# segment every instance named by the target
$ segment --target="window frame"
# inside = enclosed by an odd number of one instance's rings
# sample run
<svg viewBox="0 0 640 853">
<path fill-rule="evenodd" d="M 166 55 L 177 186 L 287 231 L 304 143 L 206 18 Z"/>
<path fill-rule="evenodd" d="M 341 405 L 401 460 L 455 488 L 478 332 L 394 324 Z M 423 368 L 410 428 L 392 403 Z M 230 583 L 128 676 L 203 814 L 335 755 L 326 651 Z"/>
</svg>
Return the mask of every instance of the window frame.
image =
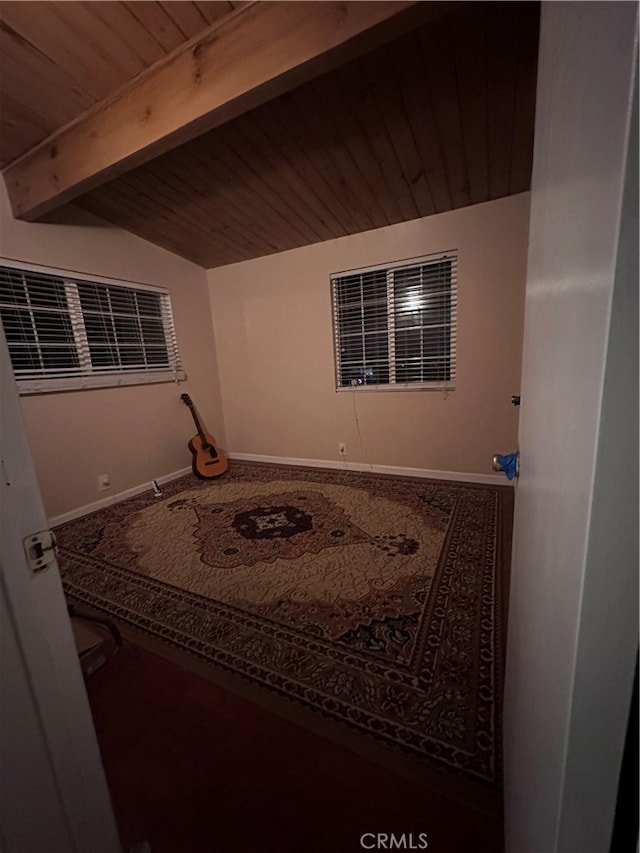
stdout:
<svg viewBox="0 0 640 853">
<path fill-rule="evenodd" d="M 458 253 L 456 249 L 398 261 L 342 271 L 330 274 L 330 281 L 332 312 L 332 324 L 334 348 L 335 389 L 337 393 L 353 391 L 363 392 L 400 391 L 454 391 L 456 386 L 457 356 L 457 313 L 458 309 L 457 286 L 457 275 Z M 397 381 L 395 375 L 397 367 L 397 360 L 395 356 L 395 340 L 396 312 L 394 308 L 394 287 L 395 283 L 392 279 L 396 272 L 414 267 L 440 263 L 444 261 L 451 261 L 451 273 L 449 281 L 449 308 L 447 321 L 445 325 L 449 325 L 449 378 L 444 380 Z M 341 337 L 338 315 L 338 301 L 336 286 L 339 280 L 349 276 L 384 272 L 386 276 L 387 297 L 386 302 L 386 329 L 388 341 L 388 358 L 389 382 L 375 384 L 359 383 L 352 379 L 350 384 L 341 385 L 341 372 L 342 368 L 340 353 Z"/>
<path fill-rule="evenodd" d="M 61 371 L 52 369 L 48 376 L 44 367 L 42 374 L 36 377 L 21 377 L 14 372 L 19 393 L 22 396 L 68 391 L 184 381 L 186 375 L 181 362 L 176 333 L 170 291 L 162 287 L 46 266 L 0 257 L 0 267 L 61 279 L 64 287 L 66 305 L 69 311 L 73 347 L 79 362 L 78 372 L 65 376 L 55 375 Z M 169 366 L 156 369 L 123 370 L 121 366 L 99 369 L 92 365 L 89 356 L 89 345 L 85 324 L 86 314 L 81 307 L 78 284 L 103 285 L 131 292 L 141 291 L 155 294 L 160 297 L 160 315 Z M 119 358 L 123 352 L 118 348 Z"/>
</svg>

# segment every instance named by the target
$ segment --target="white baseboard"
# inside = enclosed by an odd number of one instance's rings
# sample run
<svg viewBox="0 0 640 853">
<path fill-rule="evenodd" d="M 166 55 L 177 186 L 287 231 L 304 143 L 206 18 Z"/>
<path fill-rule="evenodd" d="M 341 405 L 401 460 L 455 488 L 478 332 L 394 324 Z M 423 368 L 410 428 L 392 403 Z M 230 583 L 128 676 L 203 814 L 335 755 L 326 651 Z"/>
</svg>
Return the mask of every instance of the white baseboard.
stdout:
<svg viewBox="0 0 640 853">
<path fill-rule="evenodd" d="M 103 498 L 90 504 L 82 506 L 63 514 L 48 519 L 49 527 L 54 527 L 61 524 L 83 516 L 131 497 L 135 496 L 151 489 L 153 484 L 150 481 L 126 490 Z M 178 471 L 156 478 L 156 482 L 160 485 L 172 481 L 192 472 L 191 466 Z"/>
<path fill-rule="evenodd" d="M 420 478 L 493 485 L 514 485 L 516 481 L 509 481 L 501 474 L 484 474 L 457 472 L 379 465 L 371 465 L 342 461 L 291 458 L 232 452 L 228 454 L 229 460 L 266 463 L 373 473 Z M 151 488 L 152 483 L 148 482 L 77 508 L 68 512 L 48 519 L 49 526 L 54 527 L 142 493 Z M 188 467 L 157 478 L 157 483 L 161 485 L 190 473 L 192 469 Z"/>
<path fill-rule="evenodd" d="M 230 460 L 290 465 L 305 467 L 314 467 L 373 473 L 420 478 L 493 485 L 514 485 L 514 481 L 509 481 L 502 474 L 484 474 L 446 471 L 379 465 L 341 461 L 287 458 L 252 454 L 232 452 L 228 454 Z"/>
</svg>

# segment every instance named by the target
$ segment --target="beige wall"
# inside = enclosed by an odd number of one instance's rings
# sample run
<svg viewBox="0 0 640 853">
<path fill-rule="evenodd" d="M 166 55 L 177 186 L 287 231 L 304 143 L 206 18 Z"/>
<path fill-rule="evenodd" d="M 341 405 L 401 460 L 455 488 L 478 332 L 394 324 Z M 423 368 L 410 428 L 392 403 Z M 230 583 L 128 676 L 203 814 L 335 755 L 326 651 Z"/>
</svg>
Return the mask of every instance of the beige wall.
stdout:
<svg viewBox="0 0 640 853">
<path fill-rule="evenodd" d="M 490 474 L 493 453 L 516 449 L 518 412 L 510 403 L 511 395 L 519 392 L 529 205 L 528 193 L 513 197 L 208 271 L 228 448 L 230 452 L 280 457 L 285 459 L 338 460 L 337 443 L 345 440 L 350 462 L 463 473 Z M 329 274 L 334 272 L 402 259 L 458 248 L 459 326 L 456 389 L 447 396 L 433 391 L 335 392 Z"/>
<path fill-rule="evenodd" d="M 178 343 L 188 380 L 178 386 L 172 383 L 55 393 L 21 398 L 26 428 L 47 515 L 55 517 L 189 466 L 192 457 L 185 444 L 195 431 L 189 411 L 179 399 L 180 392 L 188 391 L 220 446 L 224 446 L 224 431 L 206 276 L 204 270 L 131 234 L 76 210 L 64 215 L 67 224 L 48 224 L 20 222 L 12 218 L 3 183 L 0 189 L 0 257 L 164 287 L 171 291 Z M 110 473 L 112 485 L 110 492 L 98 492 L 97 475 Z"/>
<path fill-rule="evenodd" d="M 188 466 L 191 458 L 185 444 L 193 431 L 189 413 L 178 397 L 187 390 L 221 447 L 231 452 L 295 459 L 337 461 L 337 441 L 347 442 L 349 462 L 428 470 L 490 474 L 492 454 L 516 447 L 517 413 L 510 404 L 510 395 L 519 391 L 522 323 L 529 199 L 526 194 L 207 272 L 120 229 L 73 209 L 55 222 L 31 224 L 12 219 L 3 185 L 0 189 L 0 257 L 165 287 L 171 291 L 179 345 L 188 380 L 178 387 L 171 383 L 21 397 L 26 428 L 48 516 L 59 516 Z M 334 272 L 453 248 L 459 251 L 459 319 L 457 384 L 447 398 L 436 392 L 335 392 L 329 275 Z M 111 491 L 98 492 L 97 475 L 111 474 Z"/>
</svg>

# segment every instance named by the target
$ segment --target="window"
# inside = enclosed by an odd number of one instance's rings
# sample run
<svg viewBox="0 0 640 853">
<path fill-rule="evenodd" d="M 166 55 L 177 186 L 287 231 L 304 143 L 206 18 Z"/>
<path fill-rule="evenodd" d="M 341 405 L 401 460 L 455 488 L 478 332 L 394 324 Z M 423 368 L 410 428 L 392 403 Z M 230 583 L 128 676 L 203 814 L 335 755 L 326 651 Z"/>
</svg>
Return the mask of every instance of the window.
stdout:
<svg viewBox="0 0 640 853">
<path fill-rule="evenodd" d="M 339 273 L 331 277 L 333 298 L 336 373 L 336 388 L 367 386 L 390 388 L 451 388 L 455 379 L 456 304 L 457 259 L 455 251 L 444 254 L 386 266 Z"/>
<path fill-rule="evenodd" d="M 166 381 L 185 378 L 180 362 L 174 328 L 169 294 L 162 290 L 105 279 L 84 279 L 66 272 L 29 268 L 12 261 L 10 266 L 0 265 L 0 313 L 19 390 L 23 394 L 101 386 Z"/>
</svg>

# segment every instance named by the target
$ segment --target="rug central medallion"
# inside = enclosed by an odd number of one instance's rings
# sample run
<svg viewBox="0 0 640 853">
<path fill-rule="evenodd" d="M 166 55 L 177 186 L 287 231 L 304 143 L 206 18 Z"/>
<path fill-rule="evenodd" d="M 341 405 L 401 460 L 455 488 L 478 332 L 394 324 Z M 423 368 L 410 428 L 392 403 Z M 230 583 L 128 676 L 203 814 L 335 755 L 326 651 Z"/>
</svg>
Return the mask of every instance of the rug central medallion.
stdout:
<svg viewBox="0 0 640 853">
<path fill-rule="evenodd" d="M 232 525 L 241 535 L 248 539 L 268 538 L 272 539 L 280 537 L 289 538 L 301 532 L 312 529 L 313 524 L 310 516 L 298 508 L 291 506 L 283 506 L 279 507 L 259 507 L 254 510 L 238 513 L 235 518 Z"/>
<path fill-rule="evenodd" d="M 304 553 L 317 554 L 324 549 L 341 545 L 367 542 L 371 537 L 351 521 L 337 502 L 319 492 L 295 490 L 269 494 L 269 503 L 256 505 L 255 496 L 242 498 L 212 507 L 195 499 L 186 503 L 180 502 L 176 508 L 180 510 L 188 509 L 196 514 L 198 522 L 194 530 L 202 561 L 211 567 L 228 568 L 239 566 L 253 566 L 261 562 L 272 563 L 279 559 L 290 560 L 299 559 Z"/>
</svg>

